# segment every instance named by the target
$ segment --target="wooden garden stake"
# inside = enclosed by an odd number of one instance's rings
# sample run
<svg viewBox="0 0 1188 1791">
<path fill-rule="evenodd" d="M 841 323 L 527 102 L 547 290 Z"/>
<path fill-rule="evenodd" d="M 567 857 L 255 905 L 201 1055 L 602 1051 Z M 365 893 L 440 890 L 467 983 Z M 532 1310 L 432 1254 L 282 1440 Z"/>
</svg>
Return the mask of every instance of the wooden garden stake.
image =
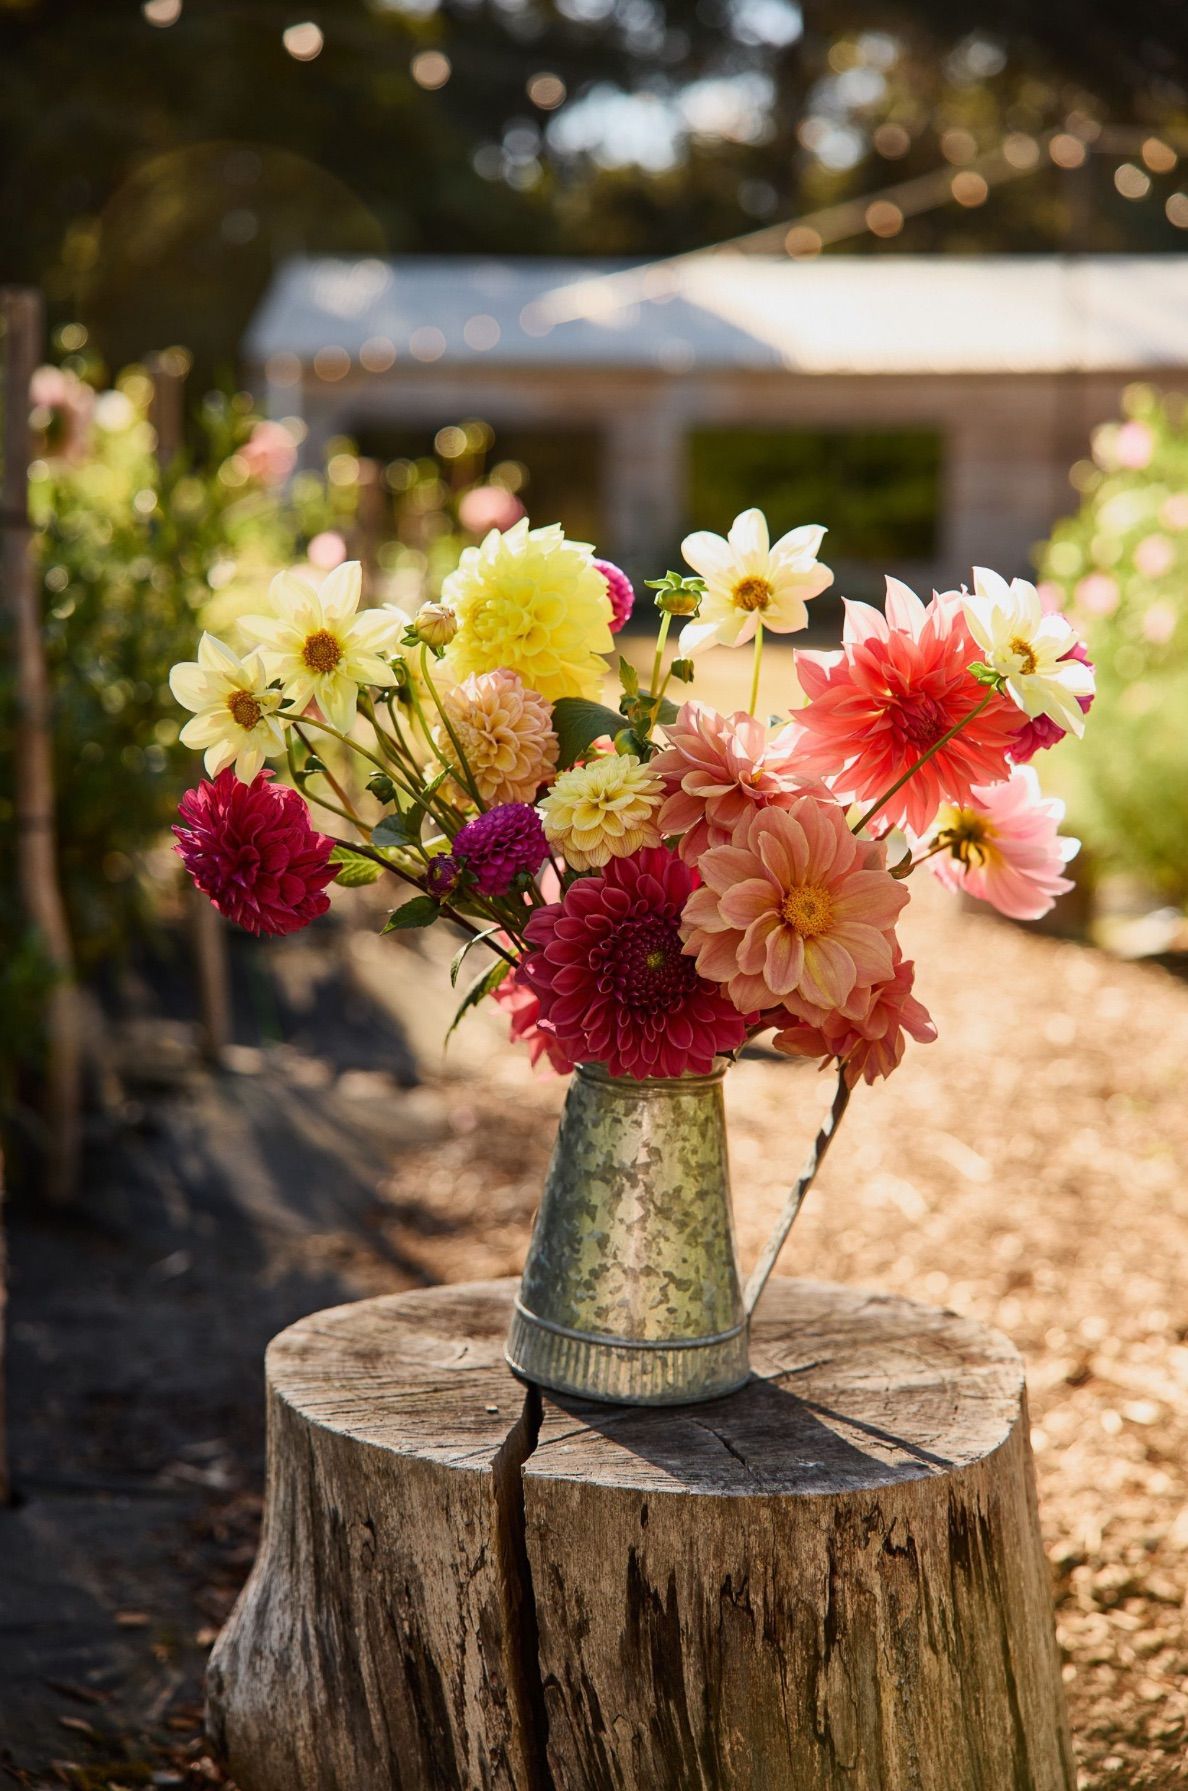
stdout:
<svg viewBox="0 0 1188 1791">
<path fill-rule="evenodd" d="M 218 1063 L 231 1038 L 230 974 L 225 927 L 221 916 L 207 897 L 186 879 L 185 890 L 186 910 L 194 961 L 203 1054 L 209 1062 Z M 178 352 L 165 351 L 150 358 L 153 393 L 151 417 L 156 434 L 156 455 L 162 472 L 169 468 L 183 447 L 185 360 Z"/>
<path fill-rule="evenodd" d="M 5 288 L 0 294 L 0 313 L 4 328 L 4 395 L 2 519 L 3 544 L 1 601 L 7 609 L 15 665 L 16 723 L 15 751 L 17 874 L 25 917 L 51 964 L 55 979 L 46 999 L 46 1083 L 43 1106 L 42 1185 L 47 1198 L 58 1203 L 72 1199 L 76 1188 L 80 1145 L 81 1015 L 74 975 L 72 947 L 56 857 L 51 704 L 44 650 L 39 584 L 32 556 L 32 533 L 28 512 L 28 469 L 30 458 L 30 382 L 41 357 L 44 327 L 41 294 L 29 288 Z"/>
</svg>

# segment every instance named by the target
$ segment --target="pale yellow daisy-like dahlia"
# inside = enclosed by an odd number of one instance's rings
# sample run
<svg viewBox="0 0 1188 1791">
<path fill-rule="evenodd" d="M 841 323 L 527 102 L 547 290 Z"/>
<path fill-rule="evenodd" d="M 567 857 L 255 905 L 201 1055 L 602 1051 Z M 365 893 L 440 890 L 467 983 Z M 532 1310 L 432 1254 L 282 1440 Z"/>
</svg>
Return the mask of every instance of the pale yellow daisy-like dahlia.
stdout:
<svg viewBox="0 0 1188 1791">
<path fill-rule="evenodd" d="M 392 684 L 392 669 L 382 655 L 395 656 L 410 619 L 394 605 L 357 612 L 361 593 L 361 566 L 351 561 L 332 570 L 317 589 L 292 573 L 281 573 L 271 582 L 270 595 L 276 614 L 244 616 L 242 630 L 260 643 L 270 678 L 280 680 L 297 716 L 313 701 L 331 726 L 345 734 L 355 721 L 359 686 Z"/>
<path fill-rule="evenodd" d="M 681 629 L 680 650 L 688 656 L 715 645 L 737 646 L 751 640 L 759 627 L 778 633 L 797 632 L 808 624 L 806 603 L 833 583 L 833 572 L 816 558 L 826 530 L 818 525 L 806 525 L 788 532 L 771 545 L 766 519 L 758 509 L 747 510 L 735 519 L 725 539 L 704 530 L 687 536 L 682 545 L 683 558 L 704 578 L 706 587 L 697 618 Z"/>
<path fill-rule="evenodd" d="M 286 750 L 280 717 L 276 713 L 281 700 L 280 692 L 268 689 L 269 679 L 262 656 L 254 651 L 241 660 L 225 643 L 209 633 L 202 634 L 196 661 L 174 664 L 169 677 L 170 688 L 177 701 L 194 715 L 182 728 L 179 740 L 188 747 L 204 750 L 204 766 L 211 779 L 232 764 L 240 780 L 249 784 L 262 768 L 266 758 L 278 756 Z"/>
<path fill-rule="evenodd" d="M 566 697 L 598 698 L 606 668 L 600 656 L 612 649 L 611 605 L 604 576 L 596 569 L 591 546 L 567 540 L 559 524 L 530 530 L 526 517 L 503 533 L 493 529 L 479 546 L 464 550 L 458 567 L 444 580 L 442 597 L 456 613 L 459 628 L 444 661 L 446 674 L 457 683 L 469 675 L 510 667 L 532 689 L 551 701 Z"/>
<path fill-rule="evenodd" d="M 662 777 L 634 756 L 611 754 L 560 774 L 539 806 L 546 836 L 572 869 L 583 870 L 604 866 L 613 858 L 627 857 L 643 848 L 659 846 L 663 841 L 657 818 L 665 797 Z"/>
<path fill-rule="evenodd" d="M 551 777 L 557 765 L 558 745 L 549 704 L 513 671 L 503 669 L 467 677 L 462 683 L 440 694 L 443 708 L 483 801 L 489 805 L 533 801 L 540 786 Z M 436 742 L 443 755 L 456 763 L 457 751 L 445 727 L 436 730 Z M 459 780 L 463 797 L 469 796 Z"/>
</svg>

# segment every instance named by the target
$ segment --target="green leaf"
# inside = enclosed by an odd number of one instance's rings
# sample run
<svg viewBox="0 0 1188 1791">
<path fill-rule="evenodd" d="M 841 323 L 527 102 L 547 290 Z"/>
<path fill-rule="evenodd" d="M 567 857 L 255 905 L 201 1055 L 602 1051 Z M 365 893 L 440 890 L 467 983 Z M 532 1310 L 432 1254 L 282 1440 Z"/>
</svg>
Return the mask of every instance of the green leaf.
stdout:
<svg viewBox="0 0 1188 1791">
<path fill-rule="evenodd" d="M 582 698 L 562 698 L 553 704 L 553 723 L 559 742 L 559 764 L 562 769 L 572 766 L 594 740 L 604 735 L 614 736 L 622 727 L 622 714 L 599 704 Z"/>
<path fill-rule="evenodd" d="M 436 774 L 424 787 L 421 793 L 421 800 L 427 802 L 441 787 L 447 780 L 455 775 L 453 766 L 446 766 L 439 770 Z"/>
<path fill-rule="evenodd" d="M 630 697 L 638 695 L 639 689 L 639 679 L 637 671 L 625 657 L 620 655 L 618 664 L 621 685 L 626 695 Z"/>
<path fill-rule="evenodd" d="M 505 959 L 499 959 L 490 968 L 479 976 L 466 992 L 446 1033 L 443 1048 L 467 1012 L 478 1006 L 480 1002 L 497 989 L 509 973 L 512 967 Z"/>
<path fill-rule="evenodd" d="M 467 955 L 472 948 L 504 930 L 498 924 L 476 935 L 470 935 L 456 953 L 451 961 L 449 974 L 451 987 L 456 986 L 458 974 Z"/>
<path fill-rule="evenodd" d="M 434 899 L 426 895 L 417 895 L 392 912 L 383 929 L 384 933 L 400 930 L 420 929 L 431 925 L 440 915 L 439 905 Z"/>
<path fill-rule="evenodd" d="M 397 811 L 382 818 L 372 831 L 371 840 L 375 847 L 404 847 L 416 844 L 420 838 L 424 812 L 419 807 L 409 811 Z"/>
<path fill-rule="evenodd" d="M 381 874 L 381 866 L 370 859 L 345 847 L 338 846 L 331 854 L 331 862 L 340 866 L 336 880 L 339 887 L 350 888 L 362 887 L 374 883 Z"/>
</svg>

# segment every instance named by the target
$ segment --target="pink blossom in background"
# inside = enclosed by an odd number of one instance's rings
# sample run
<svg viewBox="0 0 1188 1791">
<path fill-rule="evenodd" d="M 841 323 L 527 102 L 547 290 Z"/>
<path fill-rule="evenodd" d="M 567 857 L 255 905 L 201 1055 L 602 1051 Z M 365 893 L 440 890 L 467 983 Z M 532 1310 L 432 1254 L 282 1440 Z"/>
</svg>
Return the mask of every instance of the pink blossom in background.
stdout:
<svg viewBox="0 0 1188 1791">
<path fill-rule="evenodd" d="M 796 766 L 796 731 L 791 725 L 770 739 L 763 724 L 742 710 L 727 718 L 706 705 L 692 700 L 683 704 L 675 721 L 664 730 L 670 745 L 651 760 L 651 768 L 664 776 L 668 797 L 658 819 L 662 835 L 683 834 L 678 851 L 687 863 L 695 864 L 707 846 L 728 843 L 740 819 L 751 809 L 784 804 L 811 781 Z"/>
<path fill-rule="evenodd" d="M 537 1068 L 543 1058 L 550 1069 L 558 1075 L 566 1075 L 576 1067 L 554 1033 L 540 1026 L 541 1001 L 518 969 L 508 974 L 493 994 L 495 1001 L 509 1016 L 509 1040 L 526 1045 L 533 1068 Z"/>
<path fill-rule="evenodd" d="M 613 613 L 610 625 L 612 633 L 618 633 L 630 618 L 635 604 L 634 588 L 624 572 L 609 561 L 595 558 L 594 563 L 605 579 Z"/>
<path fill-rule="evenodd" d="M 1120 425 L 1113 441 L 1113 457 L 1117 466 L 1130 470 L 1141 470 L 1151 462 L 1155 446 L 1155 437 L 1149 426 L 1141 421 L 1131 420 Z"/>
<path fill-rule="evenodd" d="M 1053 747 L 1066 737 L 1066 731 L 1046 715 L 1042 714 L 1023 722 L 1009 748 L 1010 757 L 1014 764 L 1028 763 L 1038 751 Z M 1078 641 L 1062 658 L 1075 659 L 1093 669 L 1093 664 L 1083 643 Z M 1094 695 L 1076 698 L 1083 713 L 1088 714 L 1094 702 Z"/>
<path fill-rule="evenodd" d="M 292 473 L 297 463 L 297 447 L 288 429 L 282 423 L 263 419 L 254 426 L 247 440 L 238 451 L 238 455 L 245 467 L 249 477 L 266 486 L 273 487 L 282 486 Z"/>
<path fill-rule="evenodd" d="M 193 881 L 228 919 L 254 934 L 284 935 L 303 928 L 330 907 L 325 888 L 338 874 L 330 859 L 334 842 L 312 829 L 305 801 L 293 787 L 272 783 L 272 770 L 263 770 L 247 785 L 229 768 L 184 794 L 178 807 L 182 825 L 173 827 L 178 851 Z"/>
<path fill-rule="evenodd" d="M 1164 501 L 1159 510 L 1159 520 L 1164 527 L 1178 532 L 1188 528 L 1188 492 L 1179 492 L 1171 495 Z"/>
<path fill-rule="evenodd" d="M 1145 639 L 1156 645 L 1165 645 L 1172 637 L 1178 624 L 1178 613 L 1174 605 L 1168 600 L 1158 600 L 1150 605 L 1143 615 L 1140 626 Z"/>
<path fill-rule="evenodd" d="M 730 844 L 710 847 L 697 866 L 704 883 L 686 902 L 681 931 L 702 977 L 724 984 L 739 1011 L 764 1011 L 775 1007 L 835 1009 L 856 999 L 862 1008 L 870 1002 L 859 994 L 891 976 L 894 921 L 908 900 L 908 891 L 884 869 L 884 847 L 857 840 L 848 827 L 844 809 L 830 795 L 805 792 L 786 807 L 749 809 L 742 815 Z"/>
<path fill-rule="evenodd" d="M 1094 572 L 1081 579 L 1074 589 L 1074 598 L 1077 605 L 1088 614 L 1102 616 L 1112 614 L 1119 605 L 1121 594 L 1117 581 L 1106 573 Z"/>
<path fill-rule="evenodd" d="M 539 1026 L 555 1035 L 561 1051 L 575 1062 L 602 1063 L 611 1075 L 637 1078 L 710 1072 L 715 1056 L 738 1049 L 746 1035 L 746 1021 L 715 983 L 703 980 L 682 948 L 680 917 L 694 885 L 693 872 L 663 847 L 648 847 L 626 858 L 612 859 L 601 873 L 577 879 L 559 902 L 534 912 L 525 933 L 532 950 L 520 966 L 523 979 L 540 1000 Z"/>
<path fill-rule="evenodd" d="M 1036 588 L 1044 613 L 1048 614 L 1060 612 L 1064 606 L 1064 592 L 1061 586 L 1051 581 L 1041 581 Z"/>
<path fill-rule="evenodd" d="M 1171 541 L 1165 535 L 1153 534 L 1140 541 L 1134 551 L 1135 566 L 1144 577 L 1155 579 L 1163 577 L 1175 563 L 1176 551 Z"/>
<path fill-rule="evenodd" d="M 332 529 L 317 533 L 310 541 L 307 550 L 307 558 L 310 566 L 319 571 L 326 572 L 332 571 L 347 559 L 347 545 L 342 535 Z"/>
<path fill-rule="evenodd" d="M 823 777 L 841 800 L 871 803 L 920 760 L 923 753 L 977 708 L 987 693 L 967 669 L 980 656 L 963 617 L 956 592 L 935 596 L 927 606 L 898 580 L 888 579 L 885 615 L 867 604 L 848 601 L 841 653 L 797 652 L 796 670 L 810 703 L 792 716 L 801 740 L 795 762 L 802 772 Z M 942 800 L 960 800 L 974 784 L 1007 776 L 1006 753 L 1018 722 L 1018 711 L 1006 697 L 997 697 L 914 774 L 872 824 L 881 833 L 898 824 L 920 835 L 928 829 Z"/>
<path fill-rule="evenodd" d="M 92 388 L 69 369 L 44 364 L 35 370 L 30 380 L 31 425 L 43 438 L 47 455 L 75 465 L 85 459 L 89 451 L 96 396 Z"/>
<path fill-rule="evenodd" d="M 823 1013 L 815 1023 L 801 1020 L 777 1032 L 772 1042 L 776 1050 L 791 1056 L 823 1057 L 824 1062 L 845 1061 L 847 1082 L 852 1088 L 860 1078 L 871 1084 L 879 1077 L 887 1077 L 902 1059 L 908 1033 L 920 1044 L 934 1041 L 938 1032 L 925 1007 L 913 996 L 914 966 L 895 946 L 893 976 L 875 987 L 870 1005 L 860 1020 L 851 1020 L 843 1012 Z"/>
<path fill-rule="evenodd" d="M 1044 797 L 1032 766 L 1017 766 L 1006 783 L 974 789 L 966 805 L 943 812 L 938 818 L 938 840 L 944 840 L 949 849 L 928 861 L 928 869 L 946 886 L 985 901 L 1008 917 L 1019 920 L 1036 920 L 1051 910 L 1058 896 L 1074 887 L 1062 871 L 1079 849 L 1079 842 L 1057 832 L 1066 810 L 1063 801 Z"/>
<path fill-rule="evenodd" d="M 484 537 L 492 528 L 502 533 L 507 531 L 526 514 L 524 507 L 515 494 L 501 487 L 489 485 L 475 487 L 464 494 L 460 501 L 458 513 L 461 524 L 468 532 Z"/>
</svg>

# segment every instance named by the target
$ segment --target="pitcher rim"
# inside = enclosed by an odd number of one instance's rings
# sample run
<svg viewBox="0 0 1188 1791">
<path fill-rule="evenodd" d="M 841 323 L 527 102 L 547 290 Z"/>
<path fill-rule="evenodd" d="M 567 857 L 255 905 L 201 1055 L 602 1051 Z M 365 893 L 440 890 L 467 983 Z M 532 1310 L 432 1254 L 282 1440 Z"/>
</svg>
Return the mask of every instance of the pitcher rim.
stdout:
<svg viewBox="0 0 1188 1791">
<path fill-rule="evenodd" d="M 708 1073 L 687 1073 L 679 1077 L 658 1077 L 642 1079 L 612 1076 L 601 1063 L 584 1063 L 576 1066 L 575 1074 L 584 1080 L 627 1096 L 646 1096 L 650 1094 L 688 1093 L 703 1088 L 717 1087 L 724 1080 L 729 1064 L 721 1063 Z"/>
</svg>

